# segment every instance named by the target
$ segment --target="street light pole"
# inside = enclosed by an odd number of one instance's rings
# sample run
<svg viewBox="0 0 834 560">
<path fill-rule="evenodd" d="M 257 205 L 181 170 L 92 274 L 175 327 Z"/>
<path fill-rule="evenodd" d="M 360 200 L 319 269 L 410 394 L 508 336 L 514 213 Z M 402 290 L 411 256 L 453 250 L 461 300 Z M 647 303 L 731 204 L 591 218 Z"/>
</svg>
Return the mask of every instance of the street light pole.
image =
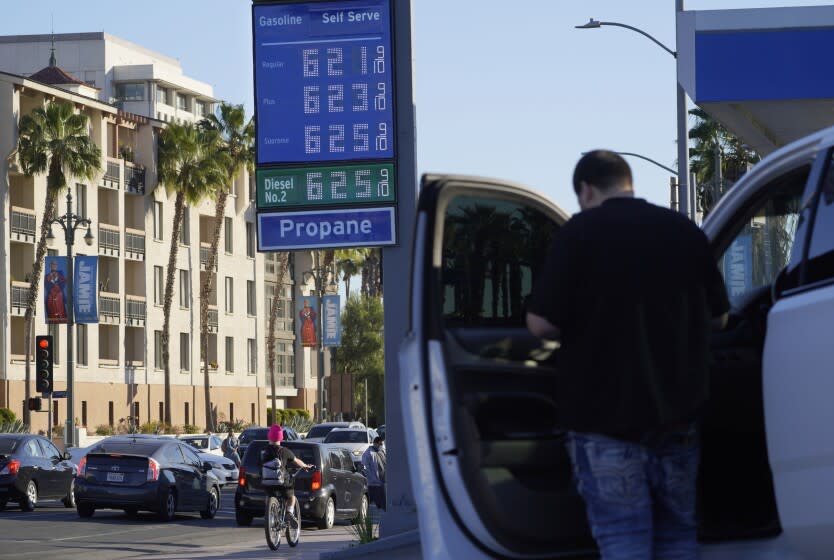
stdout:
<svg viewBox="0 0 834 560">
<path fill-rule="evenodd" d="M 87 232 L 84 239 L 88 246 L 92 245 L 94 238 L 91 231 L 91 220 L 72 213 L 72 198 L 71 189 L 68 189 L 66 198 L 67 202 L 66 214 L 53 219 L 50 225 L 58 223 L 64 231 L 67 250 L 67 276 L 66 280 L 67 292 L 67 349 L 66 353 L 67 359 L 67 419 L 64 436 L 65 447 L 76 446 L 74 430 L 74 349 L 73 340 L 74 318 L 73 295 L 74 288 L 73 283 L 73 250 L 76 228 L 87 226 Z M 55 239 L 50 228 L 47 239 L 49 243 Z"/>
<path fill-rule="evenodd" d="M 688 183 L 689 179 L 688 137 L 686 93 L 675 75 L 677 90 L 676 108 L 677 130 L 677 140 L 678 156 L 677 160 L 678 198 L 678 210 L 685 215 L 689 215 L 688 201 L 689 195 Z M 677 60 L 677 52 L 671 49 L 650 34 L 638 28 L 617 22 L 599 21 L 592 18 L 585 24 L 574 26 L 578 29 L 594 29 L 606 26 L 621 27 L 637 33 L 646 37 L 672 56 Z M 683 0 L 676 0 L 676 14 L 684 10 Z"/>
</svg>

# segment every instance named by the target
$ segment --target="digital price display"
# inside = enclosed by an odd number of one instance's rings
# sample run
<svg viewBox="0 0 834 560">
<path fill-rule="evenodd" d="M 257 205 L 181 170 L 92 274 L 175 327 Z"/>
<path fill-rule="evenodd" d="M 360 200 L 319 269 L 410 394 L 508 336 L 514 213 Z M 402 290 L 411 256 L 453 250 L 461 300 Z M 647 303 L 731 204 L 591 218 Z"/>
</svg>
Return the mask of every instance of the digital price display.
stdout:
<svg viewBox="0 0 834 560">
<path fill-rule="evenodd" d="M 390 202 L 396 201 L 394 165 L 390 163 L 382 164 L 360 164 L 331 167 L 320 166 L 304 168 L 258 169 L 256 175 L 258 199 L 258 208 L 274 208 L 304 206 L 332 205 Z"/>
<path fill-rule="evenodd" d="M 253 6 L 253 23 L 255 91 L 257 122 L 257 165 L 360 160 L 393 159 L 395 138 L 393 101 L 391 15 L 389 0 L 344 0 L 336 2 L 310 2 L 287 4 L 258 4 Z"/>
</svg>

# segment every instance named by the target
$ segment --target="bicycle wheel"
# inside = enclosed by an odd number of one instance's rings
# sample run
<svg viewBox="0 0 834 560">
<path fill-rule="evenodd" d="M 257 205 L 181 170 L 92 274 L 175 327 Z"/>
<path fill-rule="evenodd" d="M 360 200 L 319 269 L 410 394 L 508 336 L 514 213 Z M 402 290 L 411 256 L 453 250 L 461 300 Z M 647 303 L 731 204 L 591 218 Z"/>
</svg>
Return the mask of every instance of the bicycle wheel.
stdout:
<svg viewBox="0 0 834 560">
<path fill-rule="evenodd" d="M 299 502 L 296 500 L 294 507 L 292 511 L 288 511 L 286 515 L 287 519 L 286 538 L 288 543 L 292 548 L 298 545 L 300 539 L 301 525 L 301 515 Z"/>
<path fill-rule="evenodd" d="M 269 497 L 266 505 L 265 524 L 265 533 L 267 543 L 271 550 L 278 550 L 280 545 L 281 531 L 280 521 L 281 505 L 276 497 Z"/>
</svg>

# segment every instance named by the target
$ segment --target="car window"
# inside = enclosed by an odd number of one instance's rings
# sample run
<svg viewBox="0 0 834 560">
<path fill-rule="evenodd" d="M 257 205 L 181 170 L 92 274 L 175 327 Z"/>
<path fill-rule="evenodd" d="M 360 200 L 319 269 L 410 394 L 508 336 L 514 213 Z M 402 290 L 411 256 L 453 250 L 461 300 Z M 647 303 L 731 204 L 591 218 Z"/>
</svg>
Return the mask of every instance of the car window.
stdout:
<svg viewBox="0 0 834 560">
<path fill-rule="evenodd" d="M 38 440 L 41 446 L 43 453 L 45 457 L 51 460 L 62 460 L 62 455 L 54 445 L 50 442 L 46 440 Z"/>
<path fill-rule="evenodd" d="M 350 453 L 346 450 L 341 450 L 342 459 L 342 463 L 345 469 L 349 471 L 352 471 L 354 467 L 354 463 Z"/>
<path fill-rule="evenodd" d="M 308 438 L 323 438 L 327 436 L 334 428 L 333 426 L 315 426 L 309 431 L 306 437 Z"/>
<path fill-rule="evenodd" d="M 814 221 L 809 248 L 805 280 L 808 284 L 834 279 L 834 160 L 829 165 L 817 204 L 816 216 Z"/>
<path fill-rule="evenodd" d="M 26 444 L 24 449 L 26 454 L 33 457 L 42 457 L 44 456 L 42 452 L 40 447 L 35 439 L 30 439 Z"/>
<path fill-rule="evenodd" d="M 368 443 L 367 431 L 345 430 L 334 430 L 328 434 L 324 441 L 326 443 Z"/>
<path fill-rule="evenodd" d="M 533 282 L 556 227 L 554 221 L 537 209 L 514 202 L 495 198 L 460 196 L 452 200 L 446 210 L 443 228 L 442 261 L 442 314 L 448 326 L 476 325 L 481 326 L 525 326 L 524 300 L 531 293 Z"/>
<path fill-rule="evenodd" d="M 331 467 L 335 469 L 343 470 L 344 466 L 342 464 L 340 453 L 334 450 L 332 450 L 329 452 Z"/>
<path fill-rule="evenodd" d="M 159 459 L 166 464 L 180 464 L 184 462 L 184 459 L 180 450 L 181 445 L 170 445 L 162 448 L 157 454 Z"/>
<path fill-rule="evenodd" d="M 302 446 L 287 445 L 286 447 L 292 451 L 299 459 L 308 464 L 316 464 L 313 448 L 308 445 Z"/>
<path fill-rule="evenodd" d="M 0 454 L 4 454 L 6 455 L 14 453 L 18 445 L 19 440 L 15 439 L 6 438 L 2 438 L 0 441 Z"/>
<path fill-rule="evenodd" d="M 221 439 L 217 436 L 212 436 L 211 441 L 211 449 L 215 449 L 220 448 L 222 443 Z"/>
<path fill-rule="evenodd" d="M 258 467 L 260 460 L 260 452 L 266 447 L 267 443 L 263 441 L 255 441 L 248 446 L 243 458 L 243 464 L 246 469 L 255 469 Z"/>
<path fill-rule="evenodd" d="M 208 444 L 208 438 L 203 437 L 201 438 L 183 438 L 182 441 L 186 443 L 192 447 L 196 449 L 205 450 Z"/>
<path fill-rule="evenodd" d="M 240 435 L 239 442 L 242 444 L 250 443 L 250 442 L 258 440 L 267 440 L 268 429 L 263 428 L 263 429 L 250 430 L 246 430 Z"/>
<path fill-rule="evenodd" d="M 752 215 L 748 213 L 742 222 L 733 224 L 737 230 L 731 242 L 721 257 L 719 264 L 731 304 L 735 307 L 752 292 L 771 285 L 779 273 L 790 261 L 798 223 L 802 196 L 810 170 L 810 166 L 795 170 L 776 180 L 766 188 L 767 196 L 756 205 Z"/>
<path fill-rule="evenodd" d="M 191 449 L 185 446 L 179 446 L 180 450 L 183 454 L 185 459 L 185 463 L 199 468 L 202 464 L 202 462 L 196 453 Z"/>
</svg>

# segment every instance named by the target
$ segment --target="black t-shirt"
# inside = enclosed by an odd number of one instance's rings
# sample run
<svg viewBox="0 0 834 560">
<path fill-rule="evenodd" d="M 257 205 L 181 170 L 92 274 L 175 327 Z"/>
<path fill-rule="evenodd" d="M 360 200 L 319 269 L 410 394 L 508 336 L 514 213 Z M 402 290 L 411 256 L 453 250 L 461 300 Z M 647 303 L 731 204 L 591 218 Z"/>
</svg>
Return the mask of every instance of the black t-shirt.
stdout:
<svg viewBox="0 0 834 560">
<path fill-rule="evenodd" d="M 567 430 L 599 433 L 632 439 L 650 431 L 694 420 L 708 396 L 710 321 L 730 309 L 723 279 L 713 258 L 705 234 L 683 215 L 634 198 L 616 198 L 574 216 L 556 233 L 545 264 L 537 280 L 527 309 L 546 318 L 561 330 L 561 348 L 558 370 L 560 378 L 556 398 Z"/>
<path fill-rule="evenodd" d="M 270 444 L 264 449 L 262 457 L 262 465 L 276 458 L 280 459 L 286 483 L 285 481 L 285 486 L 293 486 L 288 475 L 288 466 L 294 462 L 296 458 L 295 454 L 289 449 L 285 447 L 272 445 Z"/>
</svg>

